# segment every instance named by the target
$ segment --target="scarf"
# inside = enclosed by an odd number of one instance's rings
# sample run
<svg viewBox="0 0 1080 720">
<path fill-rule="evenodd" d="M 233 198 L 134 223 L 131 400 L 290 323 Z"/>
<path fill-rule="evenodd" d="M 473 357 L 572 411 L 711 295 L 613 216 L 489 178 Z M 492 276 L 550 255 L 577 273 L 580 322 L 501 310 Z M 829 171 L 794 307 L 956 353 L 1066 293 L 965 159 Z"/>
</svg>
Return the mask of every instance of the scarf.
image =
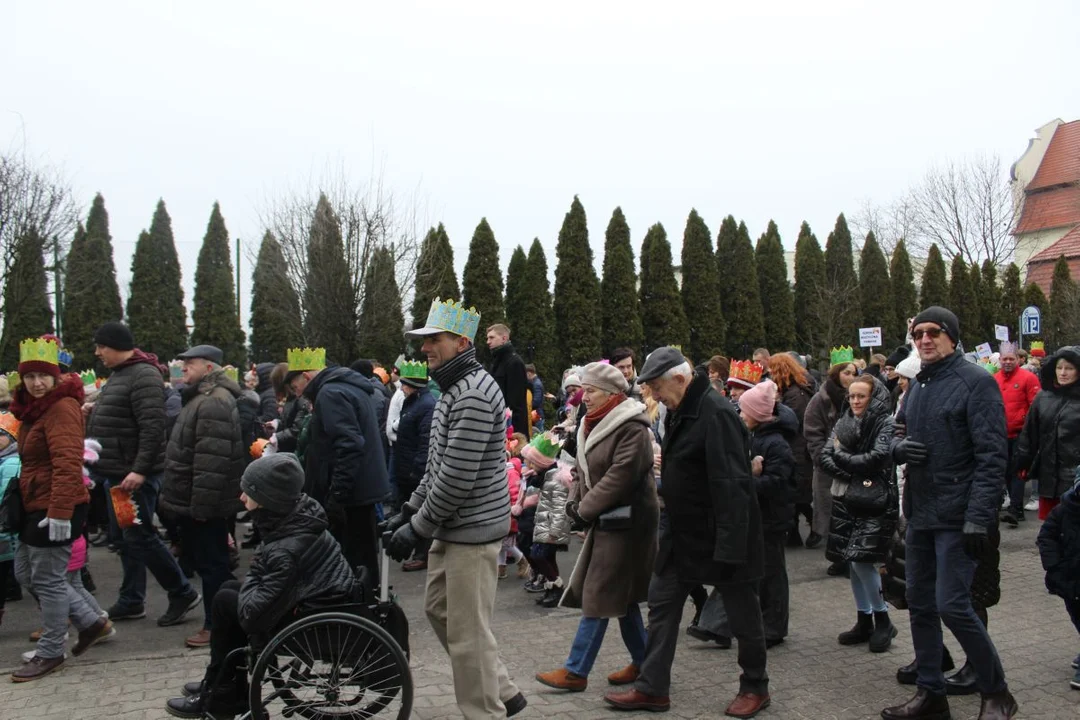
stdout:
<svg viewBox="0 0 1080 720">
<path fill-rule="evenodd" d="M 444 392 L 467 374 L 480 370 L 482 366 L 476 361 L 476 348 L 470 345 L 467 349 L 438 368 L 431 370 L 430 375 Z"/>
<path fill-rule="evenodd" d="M 11 405 L 10 410 L 24 425 L 29 426 L 44 415 L 47 410 L 60 400 L 66 397 L 73 397 L 81 406 L 85 398 L 82 381 L 78 374 L 62 375 L 54 389 L 41 398 L 33 398 L 29 393 L 24 385 L 20 385 L 17 389 Z"/>
<path fill-rule="evenodd" d="M 846 391 L 838 384 L 832 381 L 832 379 L 827 379 L 824 386 L 827 394 L 831 401 L 836 412 L 839 413 L 843 411 L 847 403 L 846 396 Z"/>
<path fill-rule="evenodd" d="M 608 401 L 601 406 L 588 412 L 585 416 L 584 421 L 584 436 L 587 437 L 594 427 L 617 406 L 627 399 L 625 395 L 620 393 L 612 396 Z"/>
</svg>

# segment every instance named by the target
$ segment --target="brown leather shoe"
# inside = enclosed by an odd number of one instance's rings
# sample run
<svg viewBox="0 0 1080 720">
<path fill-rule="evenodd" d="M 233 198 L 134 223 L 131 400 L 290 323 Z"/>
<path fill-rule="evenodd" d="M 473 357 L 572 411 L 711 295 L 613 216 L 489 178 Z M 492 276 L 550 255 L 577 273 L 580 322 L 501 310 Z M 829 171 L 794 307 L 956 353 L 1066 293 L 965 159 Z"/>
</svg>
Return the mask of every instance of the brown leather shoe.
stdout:
<svg viewBox="0 0 1080 720">
<path fill-rule="evenodd" d="M 427 560 L 410 560 L 402 563 L 402 572 L 413 572 L 427 569 L 428 565 Z"/>
<path fill-rule="evenodd" d="M 11 677 L 12 681 L 17 683 L 26 682 L 38 679 L 47 675 L 64 666 L 64 655 L 50 659 L 41 658 L 35 655 L 31 660 L 13 673 Z"/>
<path fill-rule="evenodd" d="M 211 631 L 204 628 L 199 631 L 185 640 L 186 646 L 190 648 L 199 648 L 208 646 L 210 643 Z"/>
<path fill-rule="evenodd" d="M 73 656 L 79 656 L 87 650 L 93 645 L 114 635 L 116 631 L 115 630 L 112 622 L 106 618 L 101 618 L 88 628 L 79 632 L 77 641 L 72 650 Z"/>
<path fill-rule="evenodd" d="M 653 712 L 667 712 L 670 708 L 670 701 L 668 696 L 650 696 L 632 688 L 624 691 L 610 691 L 603 696 L 606 703 L 619 710 L 645 710 Z"/>
<path fill-rule="evenodd" d="M 631 684 L 635 682 L 639 675 L 639 668 L 635 665 L 631 664 L 620 670 L 612 673 L 607 676 L 609 684 L 618 686 Z"/>
<path fill-rule="evenodd" d="M 751 693 L 739 693 L 726 709 L 725 714 L 732 717 L 741 718 L 752 718 L 763 709 L 769 706 L 772 697 L 767 693 L 763 695 Z"/>
<path fill-rule="evenodd" d="M 983 695 L 978 720 L 1011 720 L 1018 712 L 1018 704 L 1009 691 L 1005 691 L 998 693 Z"/>
<path fill-rule="evenodd" d="M 565 668 L 560 668 L 555 670 L 544 673 L 537 673 L 535 677 L 538 682 L 551 688 L 573 692 L 579 692 L 583 691 L 587 688 L 588 682 L 587 677 L 580 676 L 570 672 Z"/>
<path fill-rule="evenodd" d="M 883 709 L 881 714 L 882 720 L 952 720 L 947 696 L 933 694 L 920 686 L 912 698 L 903 704 Z"/>
</svg>

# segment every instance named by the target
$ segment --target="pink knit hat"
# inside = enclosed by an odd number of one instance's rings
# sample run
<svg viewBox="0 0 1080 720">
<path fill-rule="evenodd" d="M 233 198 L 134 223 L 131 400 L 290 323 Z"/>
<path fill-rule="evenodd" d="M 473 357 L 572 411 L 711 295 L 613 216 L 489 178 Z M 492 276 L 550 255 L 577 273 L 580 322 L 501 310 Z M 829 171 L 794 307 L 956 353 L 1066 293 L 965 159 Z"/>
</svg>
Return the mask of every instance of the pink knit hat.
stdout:
<svg viewBox="0 0 1080 720">
<path fill-rule="evenodd" d="M 773 381 L 767 379 L 743 393 L 739 400 L 739 407 L 742 413 L 760 423 L 768 422 L 775 419 L 773 412 L 776 401 L 777 387 Z"/>
</svg>

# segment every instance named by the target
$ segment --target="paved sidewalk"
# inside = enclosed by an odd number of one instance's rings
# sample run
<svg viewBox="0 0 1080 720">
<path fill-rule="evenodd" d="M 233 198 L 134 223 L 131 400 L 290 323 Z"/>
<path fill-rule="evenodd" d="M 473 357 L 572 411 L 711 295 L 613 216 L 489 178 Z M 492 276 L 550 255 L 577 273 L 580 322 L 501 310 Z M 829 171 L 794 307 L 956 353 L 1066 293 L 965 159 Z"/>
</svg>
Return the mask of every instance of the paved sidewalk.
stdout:
<svg viewBox="0 0 1080 720">
<path fill-rule="evenodd" d="M 769 666 L 773 703 L 759 718 L 833 720 L 876 718 L 882 707 L 905 699 L 913 690 L 896 685 L 894 671 L 913 657 L 905 612 L 892 613 L 901 631 L 891 651 L 875 656 L 862 647 L 846 648 L 836 644 L 836 634 L 849 628 L 855 617 L 848 581 L 825 576 L 821 551 L 796 550 L 788 553 L 792 600 L 791 634 L 786 643 L 770 651 Z M 120 623 L 115 641 L 96 647 L 49 678 L 22 685 L 0 683 L 0 719 L 31 718 L 38 720 L 73 720 L 108 717 L 114 720 L 165 719 L 164 700 L 177 694 L 182 683 L 201 677 L 207 652 L 183 649 L 183 638 L 198 628 L 200 610 L 183 626 L 160 629 L 152 621 L 165 607 L 164 593 L 152 581 L 148 620 Z M 1017 530 L 1002 530 L 1002 602 L 990 611 L 990 629 L 1003 658 L 1011 688 L 1021 704 L 1021 718 L 1055 720 L 1080 717 L 1080 692 L 1069 689 L 1070 662 L 1080 649 L 1080 642 L 1059 599 L 1046 593 L 1034 539 L 1039 523 L 1030 521 Z M 558 720 L 623 717 L 603 705 L 607 673 L 628 662 L 616 627 L 612 627 L 595 667 L 592 686 L 582 693 L 564 694 L 538 685 L 533 675 L 564 663 L 578 617 L 573 611 L 539 609 L 513 578 L 501 582 L 494 626 L 505 662 L 530 701 L 522 716 Z M 719 718 L 736 690 L 738 671 L 733 650 L 722 650 L 683 636 L 673 671 L 672 707 L 668 718 Z M 461 717 L 454 704 L 450 668 L 425 619 L 422 608 L 423 573 L 402 574 L 395 570 L 393 580 L 412 624 L 413 670 L 416 693 L 414 717 L 424 720 Z M 0 627 L 0 669 L 9 673 L 20 653 L 33 647 L 25 637 L 36 624 L 32 602 L 11 603 Z M 95 549 L 92 563 L 102 606 L 110 604 L 119 581 L 119 561 L 114 555 Z M 975 720 L 979 706 L 978 696 L 951 699 L 954 718 Z M 566 574 L 572 566 L 572 553 L 559 558 Z M 959 647 L 946 632 L 947 641 L 959 661 Z"/>
</svg>

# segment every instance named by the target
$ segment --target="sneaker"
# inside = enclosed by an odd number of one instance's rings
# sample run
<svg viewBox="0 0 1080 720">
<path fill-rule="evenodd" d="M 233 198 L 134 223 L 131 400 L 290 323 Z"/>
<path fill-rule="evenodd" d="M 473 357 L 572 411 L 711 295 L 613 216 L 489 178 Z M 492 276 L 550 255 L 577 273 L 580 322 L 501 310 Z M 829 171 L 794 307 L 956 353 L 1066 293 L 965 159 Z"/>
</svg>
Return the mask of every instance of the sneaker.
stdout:
<svg viewBox="0 0 1080 720">
<path fill-rule="evenodd" d="M 545 592 L 544 580 L 541 576 L 541 578 L 528 581 L 524 585 L 524 590 L 528 593 L 540 593 Z"/>
<path fill-rule="evenodd" d="M 115 629 L 112 622 L 107 619 L 101 618 L 91 626 L 78 634 L 78 639 L 71 651 L 74 656 L 79 656 L 95 644 L 105 640 L 115 635 Z"/>
<path fill-rule="evenodd" d="M 1029 502 L 1024 505 L 1024 511 L 1037 511 L 1039 506 L 1038 498 L 1032 498 Z"/>
<path fill-rule="evenodd" d="M 1072 680 L 1070 682 L 1070 687 L 1075 690 L 1080 690 L 1080 669 L 1077 669 Z"/>
<path fill-rule="evenodd" d="M 183 596 L 170 600 L 168 608 L 164 614 L 157 621 L 157 626 L 164 627 L 175 625 L 182 623 L 187 613 L 199 606 L 202 601 L 202 597 L 200 593 L 192 589 L 189 595 Z"/>
<path fill-rule="evenodd" d="M 109 618 L 115 621 L 142 619 L 146 617 L 145 606 L 142 605 L 130 607 L 125 607 L 117 603 L 107 609 L 107 614 Z"/>
</svg>

